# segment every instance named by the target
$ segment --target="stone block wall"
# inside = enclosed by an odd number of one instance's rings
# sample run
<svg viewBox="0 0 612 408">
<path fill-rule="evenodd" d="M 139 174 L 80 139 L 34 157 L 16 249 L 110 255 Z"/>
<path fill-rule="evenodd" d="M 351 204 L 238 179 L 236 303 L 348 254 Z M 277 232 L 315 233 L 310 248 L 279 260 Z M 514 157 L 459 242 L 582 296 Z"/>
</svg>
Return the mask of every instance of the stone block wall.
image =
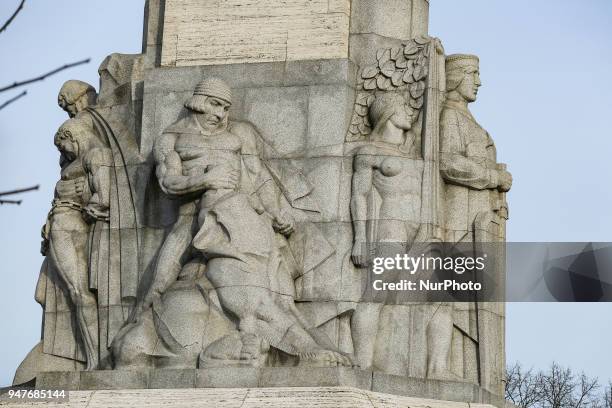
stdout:
<svg viewBox="0 0 612 408">
<path fill-rule="evenodd" d="M 346 57 L 348 53 L 348 33 L 350 13 L 350 2 L 345 0 L 253 0 L 248 2 L 233 0 L 166 0 L 161 66 L 180 66 L 297 60 Z"/>
</svg>

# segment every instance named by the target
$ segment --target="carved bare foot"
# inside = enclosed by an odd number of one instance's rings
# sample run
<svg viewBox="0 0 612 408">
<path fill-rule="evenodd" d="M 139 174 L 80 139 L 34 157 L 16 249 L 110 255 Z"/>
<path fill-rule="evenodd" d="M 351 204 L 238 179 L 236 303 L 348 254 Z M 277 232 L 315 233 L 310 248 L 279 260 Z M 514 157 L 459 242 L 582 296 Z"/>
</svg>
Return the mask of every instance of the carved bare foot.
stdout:
<svg viewBox="0 0 612 408">
<path fill-rule="evenodd" d="M 315 351 L 304 352 L 299 355 L 300 360 L 299 364 L 302 365 L 318 367 L 335 367 L 340 366 L 351 367 L 354 365 L 350 357 L 344 355 L 338 352 L 327 350 L 313 350 Z"/>
</svg>

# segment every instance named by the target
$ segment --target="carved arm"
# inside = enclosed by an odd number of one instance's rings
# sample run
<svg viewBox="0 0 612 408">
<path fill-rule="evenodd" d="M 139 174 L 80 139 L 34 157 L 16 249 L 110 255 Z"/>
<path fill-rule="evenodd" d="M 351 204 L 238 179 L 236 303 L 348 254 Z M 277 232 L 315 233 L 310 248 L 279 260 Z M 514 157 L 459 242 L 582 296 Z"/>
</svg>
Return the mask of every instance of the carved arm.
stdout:
<svg viewBox="0 0 612 408">
<path fill-rule="evenodd" d="M 364 246 L 367 242 L 366 226 L 368 211 L 368 202 L 367 197 L 372 187 L 372 181 L 374 165 L 374 157 L 370 154 L 358 154 L 354 158 L 350 207 L 354 233 L 354 240 L 352 256 L 353 261 L 356 266 L 366 266 L 367 262 L 366 256 L 363 252 Z"/>
</svg>

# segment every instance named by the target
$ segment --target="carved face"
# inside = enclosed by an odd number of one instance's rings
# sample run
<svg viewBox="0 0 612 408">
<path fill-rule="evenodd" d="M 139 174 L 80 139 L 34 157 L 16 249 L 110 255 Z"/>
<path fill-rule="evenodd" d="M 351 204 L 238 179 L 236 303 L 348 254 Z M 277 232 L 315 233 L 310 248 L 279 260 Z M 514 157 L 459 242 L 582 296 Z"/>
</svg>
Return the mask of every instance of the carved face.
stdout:
<svg viewBox="0 0 612 408">
<path fill-rule="evenodd" d="M 395 113 L 391 116 L 390 120 L 393 125 L 405 131 L 412 129 L 414 111 L 408 104 L 404 103 L 396 105 L 395 109 Z"/>
<path fill-rule="evenodd" d="M 75 160 L 78 155 L 78 145 L 75 140 L 75 138 L 71 130 L 64 127 L 61 127 L 55 135 L 54 140 L 54 144 L 62 154 L 67 160 L 71 161 Z"/>
<path fill-rule="evenodd" d="M 478 67 L 468 67 L 465 71 L 464 79 L 459 85 L 456 90 L 467 102 L 474 102 L 477 98 L 478 89 L 481 85 L 480 75 Z"/>
<path fill-rule="evenodd" d="M 60 94 L 58 98 L 58 104 L 63 110 L 67 112 L 70 118 L 71 118 L 75 117 L 78 112 L 76 104 L 72 103 L 73 104 L 69 103 L 66 96 L 62 94 Z"/>
<path fill-rule="evenodd" d="M 200 111 L 196 113 L 198 121 L 203 128 L 208 131 L 214 131 L 224 126 L 228 113 L 230 107 L 229 103 L 219 98 L 208 96 L 199 109 Z"/>
</svg>

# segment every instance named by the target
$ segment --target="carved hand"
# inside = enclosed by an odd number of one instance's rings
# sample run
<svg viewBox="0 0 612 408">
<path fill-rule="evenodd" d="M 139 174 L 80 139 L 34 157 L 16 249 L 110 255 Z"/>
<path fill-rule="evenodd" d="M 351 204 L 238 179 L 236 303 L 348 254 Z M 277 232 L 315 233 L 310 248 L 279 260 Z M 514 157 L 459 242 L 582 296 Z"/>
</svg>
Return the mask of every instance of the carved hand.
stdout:
<svg viewBox="0 0 612 408">
<path fill-rule="evenodd" d="M 102 220 L 107 221 L 109 218 L 109 214 L 108 209 L 102 207 L 93 203 L 91 203 L 84 208 L 83 217 L 88 223 L 93 223 L 98 220 Z"/>
<path fill-rule="evenodd" d="M 510 190 L 512 185 L 513 180 L 512 175 L 508 172 L 504 170 L 500 170 L 499 172 L 498 170 L 498 190 L 502 192 L 506 192 Z"/>
<path fill-rule="evenodd" d="M 265 209 L 259 198 L 256 194 L 253 194 L 249 196 L 249 202 L 254 210 L 260 215 L 264 213 Z"/>
<path fill-rule="evenodd" d="M 49 249 L 49 222 L 47 219 L 47 222 L 42 226 L 41 231 L 41 236 L 42 238 L 40 250 L 41 255 L 46 256 L 47 256 Z"/>
<path fill-rule="evenodd" d="M 42 256 L 47 256 L 49 249 L 49 243 L 48 239 L 43 239 L 41 242 L 40 252 Z"/>
<path fill-rule="evenodd" d="M 362 241 L 355 241 L 353 245 L 351 257 L 352 261 L 355 266 L 359 268 L 363 268 L 367 267 L 369 261 L 366 249 L 367 247 L 367 243 Z"/>
<path fill-rule="evenodd" d="M 277 216 L 275 216 L 273 220 L 273 227 L 275 231 L 280 233 L 287 237 L 293 233 L 294 229 L 294 221 L 292 217 L 288 214 L 280 212 L 282 213 Z"/>
</svg>

